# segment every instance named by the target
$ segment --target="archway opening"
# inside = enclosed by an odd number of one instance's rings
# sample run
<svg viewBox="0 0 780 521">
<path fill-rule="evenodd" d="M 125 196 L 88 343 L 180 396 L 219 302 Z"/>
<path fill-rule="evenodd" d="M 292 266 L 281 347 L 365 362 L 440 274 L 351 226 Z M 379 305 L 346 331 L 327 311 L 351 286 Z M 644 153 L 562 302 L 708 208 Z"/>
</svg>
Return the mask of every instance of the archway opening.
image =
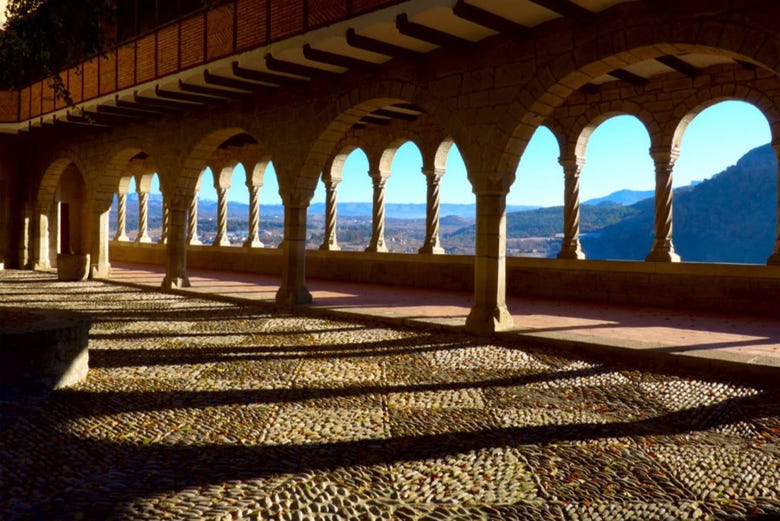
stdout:
<svg viewBox="0 0 780 521">
<path fill-rule="evenodd" d="M 395 149 L 389 149 L 384 153 L 393 155 L 390 166 L 391 175 L 386 184 L 386 216 L 385 239 L 388 251 L 399 253 L 416 253 L 425 241 L 426 221 L 426 181 L 422 172 L 423 160 L 420 150 L 414 142 L 407 141 Z"/>
<path fill-rule="evenodd" d="M 371 236 L 371 211 L 372 189 L 371 179 L 369 175 L 369 163 L 366 153 L 360 148 L 356 148 L 349 153 L 344 161 L 341 174 L 343 179 L 338 187 L 337 220 L 336 227 L 339 247 L 345 251 L 363 251 L 369 243 Z"/>
<path fill-rule="evenodd" d="M 452 142 L 446 154 L 445 168 L 446 173 L 441 182 L 441 193 L 440 224 L 442 246 L 447 254 L 466 255 L 473 255 L 474 251 L 475 238 L 471 232 L 476 220 L 476 197 L 471 189 L 465 164 L 457 144 Z"/>
<path fill-rule="evenodd" d="M 694 114 L 693 119 L 683 121 L 677 132 L 683 132 L 679 156 L 673 171 L 674 187 L 674 244 L 676 250 L 684 261 L 764 264 L 772 251 L 776 233 L 777 197 L 777 161 L 775 152 L 769 144 L 772 138 L 766 115 L 753 105 L 742 101 L 729 100 L 715 103 Z"/>
<path fill-rule="evenodd" d="M 585 164 L 582 169 L 580 190 L 581 212 L 580 235 L 583 249 L 588 259 L 644 260 L 652 247 L 654 235 L 655 168 L 649 153 L 650 139 L 647 129 L 639 119 L 630 115 L 615 115 L 600 123 L 586 139 Z"/>
<path fill-rule="evenodd" d="M 507 255 L 516 256 L 550 258 L 555 257 L 560 250 L 563 227 L 563 197 L 564 183 L 562 169 L 558 161 L 560 154 L 559 144 L 553 133 L 546 126 L 541 126 L 534 133 L 524 151 L 516 171 L 516 176 L 507 200 Z"/>
</svg>

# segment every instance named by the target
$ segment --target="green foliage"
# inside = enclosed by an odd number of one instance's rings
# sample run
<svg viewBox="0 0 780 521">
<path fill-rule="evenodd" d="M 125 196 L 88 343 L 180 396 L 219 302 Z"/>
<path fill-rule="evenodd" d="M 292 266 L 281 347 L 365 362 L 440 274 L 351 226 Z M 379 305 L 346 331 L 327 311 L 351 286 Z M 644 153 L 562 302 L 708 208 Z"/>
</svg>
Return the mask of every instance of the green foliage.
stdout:
<svg viewBox="0 0 780 521">
<path fill-rule="evenodd" d="M 86 57 L 100 55 L 115 44 L 111 28 L 115 20 L 115 9 L 113 0 L 10 0 L 6 12 L 7 20 L 4 30 L 0 35 L 0 87 L 7 89 L 17 88 L 44 78 L 49 78 L 56 93 L 70 103 L 70 99 L 59 72 L 65 68 L 74 65 Z"/>
</svg>

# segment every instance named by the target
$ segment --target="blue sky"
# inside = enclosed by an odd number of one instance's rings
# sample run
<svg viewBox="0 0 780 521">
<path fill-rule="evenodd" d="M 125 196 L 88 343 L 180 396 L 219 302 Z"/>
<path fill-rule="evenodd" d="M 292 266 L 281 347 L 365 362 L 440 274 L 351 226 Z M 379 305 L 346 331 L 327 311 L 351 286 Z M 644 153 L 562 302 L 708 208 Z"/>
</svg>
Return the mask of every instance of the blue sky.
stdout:
<svg viewBox="0 0 780 521">
<path fill-rule="evenodd" d="M 746 152 L 770 141 L 770 131 L 766 118 L 757 108 L 744 102 L 726 101 L 704 110 L 693 120 L 684 134 L 680 157 L 675 165 L 674 186 L 685 186 L 696 180 L 706 179 L 732 165 Z M 596 198 L 621 189 L 652 190 L 654 186 L 653 165 L 649 155 L 649 137 L 643 125 L 633 116 L 617 116 L 602 123 L 594 132 L 586 150 L 586 162 L 581 179 L 581 201 Z M 558 206 L 563 204 L 563 172 L 557 161 L 559 154 L 557 143 L 548 129 L 541 127 L 533 137 L 521 159 L 514 184 L 506 202 L 511 205 Z M 398 150 L 391 167 L 392 175 L 387 184 L 386 203 L 424 203 L 426 195 L 425 179 L 421 172 L 422 160 L 419 150 L 411 143 L 407 143 Z M 344 179 L 339 186 L 339 202 L 370 202 L 372 197 L 371 181 L 368 175 L 368 162 L 362 151 L 357 150 L 348 157 L 344 169 Z M 459 152 L 453 146 L 447 159 L 447 172 L 441 186 L 442 203 L 473 203 L 474 199 Z M 265 183 L 260 195 L 262 204 L 281 204 L 272 164 L 265 175 Z M 239 166 L 235 170 L 229 200 L 247 202 L 248 197 L 243 168 Z M 202 181 L 200 198 L 217 200 L 211 177 L 207 172 Z M 312 202 L 324 202 L 324 190 L 320 182 Z"/>
</svg>

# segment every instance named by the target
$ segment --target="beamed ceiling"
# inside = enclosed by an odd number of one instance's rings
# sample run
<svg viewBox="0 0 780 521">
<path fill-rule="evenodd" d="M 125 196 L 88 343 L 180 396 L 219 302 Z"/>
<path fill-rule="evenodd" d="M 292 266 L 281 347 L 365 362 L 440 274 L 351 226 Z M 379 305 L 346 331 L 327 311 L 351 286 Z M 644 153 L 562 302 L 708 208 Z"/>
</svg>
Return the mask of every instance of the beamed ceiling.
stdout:
<svg viewBox="0 0 780 521">
<path fill-rule="evenodd" d="M 499 33 L 516 38 L 523 38 L 536 26 L 563 16 L 583 24 L 591 23 L 599 12 L 618 4 L 634 0 L 431 0 L 423 2 L 407 2 L 264 47 L 141 86 L 70 112 L 64 116 L 49 117 L 27 125 L 24 131 L 60 129 L 99 130 L 222 103 L 260 93 L 272 94 L 282 89 L 303 85 L 316 78 L 333 78 L 352 69 L 371 70 L 392 59 L 402 57 L 417 57 L 441 47 L 466 50 L 481 40 Z M 626 82 L 633 85 L 644 85 L 654 76 L 675 71 L 694 78 L 702 68 L 713 65 L 734 62 L 725 57 L 702 54 L 664 56 L 620 68 L 593 80 L 582 88 L 586 91 L 597 91 L 600 85 L 610 82 Z M 413 120 L 422 114 L 422 109 L 411 105 L 394 105 L 381 108 L 366 116 L 354 126 L 360 128 L 370 125 L 387 125 L 395 119 Z"/>
</svg>

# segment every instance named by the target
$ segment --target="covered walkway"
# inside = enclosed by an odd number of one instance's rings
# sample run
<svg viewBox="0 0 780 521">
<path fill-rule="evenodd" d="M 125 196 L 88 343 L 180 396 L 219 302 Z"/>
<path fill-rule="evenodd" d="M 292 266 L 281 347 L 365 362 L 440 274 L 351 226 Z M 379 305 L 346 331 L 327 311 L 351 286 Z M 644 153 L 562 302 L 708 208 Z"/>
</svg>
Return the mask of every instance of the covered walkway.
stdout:
<svg viewBox="0 0 780 521">
<path fill-rule="evenodd" d="M 506 303 L 514 319 L 515 329 L 507 334 L 538 344 L 555 345 L 558 349 L 585 350 L 597 355 L 649 360 L 668 366 L 711 367 L 765 375 L 780 374 L 780 321 L 769 317 L 755 317 L 637 307 L 606 305 L 596 303 L 509 297 Z M 432 325 L 449 328 L 463 328 L 471 306 L 471 293 L 450 292 L 381 285 L 353 284 L 335 281 L 311 280 L 307 283 L 314 299 L 313 310 L 344 315 L 366 316 L 399 323 Z M 181 292 L 203 296 L 210 295 L 231 300 L 261 302 L 273 305 L 280 280 L 267 276 L 196 269 L 190 271 L 191 287 Z M 111 281 L 158 289 L 166 272 L 162 266 L 114 263 Z"/>
</svg>

